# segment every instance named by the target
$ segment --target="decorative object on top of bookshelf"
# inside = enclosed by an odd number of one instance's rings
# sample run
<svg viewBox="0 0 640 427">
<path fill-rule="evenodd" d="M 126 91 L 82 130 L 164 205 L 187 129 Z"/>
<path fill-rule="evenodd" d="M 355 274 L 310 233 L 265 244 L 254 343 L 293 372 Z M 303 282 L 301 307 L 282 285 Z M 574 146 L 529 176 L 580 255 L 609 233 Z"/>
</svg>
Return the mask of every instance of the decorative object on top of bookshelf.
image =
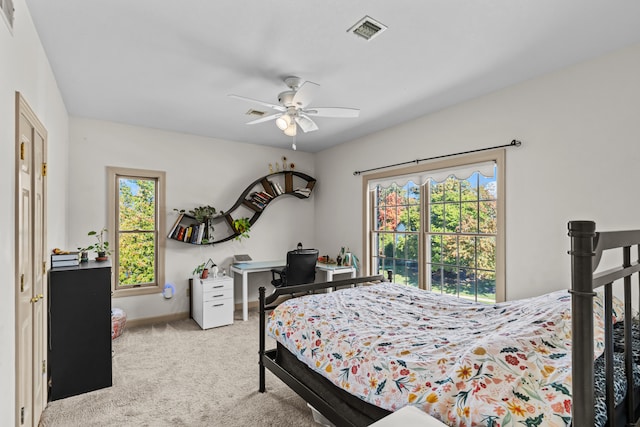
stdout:
<svg viewBox="0 0 640 427">
<path fill-rule="evenodd" d="M 234 238 L 240 241 L 244 238 L 250 238 L 249 234 L 251 225 L 249 218 L 244 217 L 242 218 L 234 219 L 232 222 L 234 231 L 239 234 Z"/>
<path fill-rule="evenodd" d="M 188 212 L 199 222 L 205 222 L 213 218 L 217 215 L 217 211 L 215 207 L 207 205 L 208 206 L 203 206 L 197 207 Z"/>
<path fill-rule="evenodd" d="M 166 236 L 170 239 L 198 245 L 219 243 L 234 239 L 248 238 L 250 229 L 270 203 L 276 198 L 282 195 L 290 195 L 302 199 L 309 198 L 316 183 L 315 179 L 309 175 L 296 171 L 288 170 L 271 173 L 254 181 L 242 192 L 233 206 L 226 211 L 216 211 L 212 206 L 203 206 L 189 211 L 174 209 L 179 215 Z M 216 227 L 221 226 L 222 230 L 217 232 L 219 237 L 213 237 L 213 223 L 216 223 Z M 238 214 L 243 211 L 250 213 L 237 219 L 233 217 L 234 213 Z M 278 162 L 275 169 L 279 169 Z"/>
</svg>

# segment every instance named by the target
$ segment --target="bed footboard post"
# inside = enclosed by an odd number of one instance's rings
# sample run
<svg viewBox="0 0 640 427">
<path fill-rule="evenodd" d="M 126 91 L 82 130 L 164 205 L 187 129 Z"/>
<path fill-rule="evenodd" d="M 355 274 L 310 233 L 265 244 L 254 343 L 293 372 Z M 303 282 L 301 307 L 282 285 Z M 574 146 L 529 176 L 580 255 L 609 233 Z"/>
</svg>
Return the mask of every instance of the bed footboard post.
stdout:
<svg viewBox="0 0 640 427">
<path fill-rule="evenodd" d="M 259 392 L 263 393 L 266 391 L 265 384 L 265 368 L 263 359 L 265 354 L 265 326 L 266 328 L 265 319 L 265 287 L 259 287 L 259 327 L 260 331 L 259 338 Z"/>
<path fill-rule="evenodd" d="M 592 278 L 593 270 L 594 243 L 596 235 L 594 221 L 572 221 L 568 223 L 569 234 L 571 241 L 571 265 L 572 327 L 572 426 L 589 426 L 594 425 L 594 388 L 593 299 L 594 295 Z"/>
</svg>

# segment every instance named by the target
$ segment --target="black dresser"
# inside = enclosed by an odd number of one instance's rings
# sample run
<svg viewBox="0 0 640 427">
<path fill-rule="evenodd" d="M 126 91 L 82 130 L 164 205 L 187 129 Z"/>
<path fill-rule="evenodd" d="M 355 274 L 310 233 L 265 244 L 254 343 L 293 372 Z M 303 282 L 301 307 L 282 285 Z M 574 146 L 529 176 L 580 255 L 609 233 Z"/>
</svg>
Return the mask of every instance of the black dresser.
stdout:
<svg viewBox="0 0 640 427">
<path fill-rule="evenodd" d="M 75 267 L 67 267 L 53 268 L 49 271 L 48 348 L 49 400 L 55 400 L 111 386 L 112 382 L 111 297 L 111 261 L 100 262 L 90 261 Z"/>
</svg>

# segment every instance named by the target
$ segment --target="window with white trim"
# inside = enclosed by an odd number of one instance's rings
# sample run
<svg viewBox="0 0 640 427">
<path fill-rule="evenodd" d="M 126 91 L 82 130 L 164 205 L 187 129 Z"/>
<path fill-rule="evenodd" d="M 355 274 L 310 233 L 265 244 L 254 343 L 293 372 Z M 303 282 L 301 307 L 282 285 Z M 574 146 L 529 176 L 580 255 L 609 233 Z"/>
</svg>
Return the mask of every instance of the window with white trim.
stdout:
<svg viewBox="0 0 640 427">
<path fill-rule="evenodd" d="M 109 234 L 112 240 L 114 277 L 114 292 L 121 295 L 131 295 L 160 292 L 164 284 L 164 214 L 164 202 L 165 172 L 119 168 L 108 167 L 110 205 L 109 212 L 109 229 L 114 231 Z"/>
<path fill-rule="evenodd" d="M 491 303 L 505 299 L 504 281 L 503 204 L 503 168 L 504 150 L 493 153 L 483 153 L 455 160 L 451 159 L 426 165 L 414 166 L 397 171 L 364 176 L 366 191 L 370 192 L 367 201 L 366 239 L 368 270 L 370 274 L 382 274 L 389 270 L 393 271 L 393 281 L 471 300 Z"/>
</svg>

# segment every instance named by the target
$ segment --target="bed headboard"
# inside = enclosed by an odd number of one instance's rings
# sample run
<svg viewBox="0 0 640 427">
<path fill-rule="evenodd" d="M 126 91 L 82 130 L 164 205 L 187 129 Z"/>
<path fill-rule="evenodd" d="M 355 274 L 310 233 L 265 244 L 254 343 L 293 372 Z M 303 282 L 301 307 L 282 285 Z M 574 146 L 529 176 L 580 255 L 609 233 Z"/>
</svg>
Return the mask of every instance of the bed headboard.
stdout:
<svg viewBox="0 0 640 427">
<path fill-rule="evenodd" d="M 640 230 L 601 232 L 597 232 L 595 221 L 571 221 L 568 225 L 569 235 L 571 239 L 571 280 L 572 306 L 572 382 L 573 386 L 572 399 L 572 426 L 594 425 L 594 348 L 593 299 L 596 289 L 604 287 L 605 308 L 604 319 L 612 319 L 612 293 L 614 282 L 618 286 L 621 281 L 624 287 L 625 327 L 624 333 L 625 343 L 631 343 L 631 328 L 626 326 L 632 323 L 631 286 L 631 276 L 640 271 L 640 264 L 638 260 L 631 262 L 631 247 L 636 246 L 640 259 Z M 613 394 L 613 352 L 612 345 L 613 327 L 611 322 L 605 322 L 605 369 L 607 381 L 607 410 L 609 420 L 614 419 L 615 405 Z M 628 388 L 626 395 L 627 420 L 634 420 L 633 383 L 632 377 L 633 361 L 632 355 L 629 350 L 625 355 L 625 366 Z M 604 250 L 622 248 L 622 258 L 619 266 L 596 273 L 594 273 L 599 264 Z"/>
</svg>

